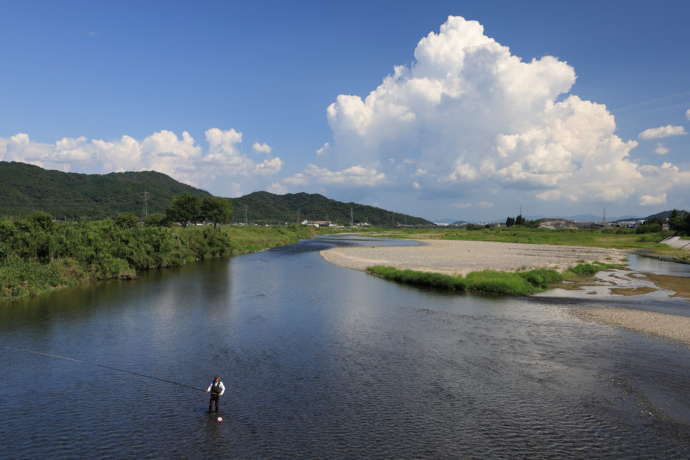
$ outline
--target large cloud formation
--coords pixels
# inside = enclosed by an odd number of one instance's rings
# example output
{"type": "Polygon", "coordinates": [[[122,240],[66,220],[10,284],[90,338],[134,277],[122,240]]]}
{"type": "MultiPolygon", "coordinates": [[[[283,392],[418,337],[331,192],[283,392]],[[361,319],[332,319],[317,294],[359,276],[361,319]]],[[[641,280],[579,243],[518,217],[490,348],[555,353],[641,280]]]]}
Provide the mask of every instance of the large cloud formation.
{"type": "Polygon", "coordinates": [[[51,169],[98,173],[121,171],[154,170],[168,174],[180,181],[212,190],[219,194],[236,195],[242,191],[242,185],[248,183],[253,187],[262,177],[273,176],[281,170],[283,162],[279,157],[263,158],[261,162],[241,153],[242,133],[233,129],[224,130],[212,128],[205,131],[205,138],[209,148],[205,151],[187,131],[180,136],[171,131],[165,130],[153,133],[140,141],[126,135],[115,141],[81,138],[63,138],[52,144],[32,141],[28,134],[22,133],[6,138],[0,138],[0,161],[20,161],[51,169]]]}
{"type": "Polygon", "coordinates": [[[315,165],[287,180],[287,184],[319,183],[346,176],[355,168],[359,176],[379,177],[377,181],[351,181],[348,185],[365,187],[383,183],[424,193],[437,193],[459,197],[474,195],[477,200],[491,191],[513,189],[546,201],[601,202],[630,199],[640,204],[660,203],[666,196],[665,192],[679,182],[690,183],[690,176],[669,163],[659,166],[638,164],[629,154],[637,145],[636,141],[624,141],[615,134],[615,119],[605,106],[568,93],[577,79],[574,68],[551,55],[526,62],[486,34],[481,23],[450,16],[437,33],[433,31],[420,40],[414,52],[415,61],[409,66],[399,66],[363,99],[355,95],[339,95],[327,109],[327,116],[334,139],[319,149],[315,165]],[[656,191],[654,198],[645,192],[651,189],[656,191]]]}

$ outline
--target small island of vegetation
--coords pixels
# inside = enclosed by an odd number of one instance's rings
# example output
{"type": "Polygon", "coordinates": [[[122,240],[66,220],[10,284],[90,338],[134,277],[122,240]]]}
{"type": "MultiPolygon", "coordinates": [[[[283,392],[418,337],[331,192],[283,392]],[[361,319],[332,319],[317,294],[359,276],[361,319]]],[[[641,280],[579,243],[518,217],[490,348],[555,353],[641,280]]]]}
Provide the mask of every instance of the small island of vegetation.
{"type": "Polygon", "coordinates": [[[617,265],[595,262],[579,264],[562,273],[551,269],[537,269],[519,272],[506,272],[491,270],[484,270],[470,273],[465,276],[402,269],[386,266],[373,266],[368,268],[367,272],[375,276],[403,284],[455,293],[468,293],[490,295],[528,296],[541,292],[561,282],[580,280],[593,275],[600,271],[618,267],[617,265]]]}

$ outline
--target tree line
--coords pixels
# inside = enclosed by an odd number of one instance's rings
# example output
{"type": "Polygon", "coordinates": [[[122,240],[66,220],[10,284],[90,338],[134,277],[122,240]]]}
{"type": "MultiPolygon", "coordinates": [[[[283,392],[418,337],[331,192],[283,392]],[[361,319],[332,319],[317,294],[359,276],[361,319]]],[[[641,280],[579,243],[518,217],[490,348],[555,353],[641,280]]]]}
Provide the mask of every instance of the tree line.
{"type": "Polygon", "coordinates": [[[217,229],[216,225],[230,221],[231,211],[228,201],[214,197],[190,200],[187,194],[174,199],[164,216],[151,215],[142,224],[137,216],[127,213],[118,214],[115,218],[93,221],[56,222],[47,212],[37,211],[27,217],[0,219],[0,299],[9,299],[32,295],[59,287],[72,286],[84,281],[134,277],[138,271],[178,266],[208,258],[230,255],[232,248],[230,239],[226,233],[217,229]],[[210,222],[215,227],[185,228],[189,223],[210,222]],[[180,223],[184,228],[169,226],[175,222],[180,223]]]}

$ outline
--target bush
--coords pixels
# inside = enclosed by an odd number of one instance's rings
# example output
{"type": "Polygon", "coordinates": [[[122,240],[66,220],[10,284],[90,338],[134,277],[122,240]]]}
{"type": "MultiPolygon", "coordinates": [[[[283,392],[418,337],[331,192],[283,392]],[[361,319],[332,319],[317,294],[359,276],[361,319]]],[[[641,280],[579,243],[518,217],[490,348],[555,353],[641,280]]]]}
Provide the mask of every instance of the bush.
{"type": "Polygon", "coordinates": [[[486,270],[470,273],[466,276],[466,280],[469,291],[488,294],[501,295],[529,295],[538,292],[537,287],[533,285],[524,277],[518,273],[514,273],[486,270]]]}
{"type": "Polygon", "coordinates": [[[465,283],[461,277],[454,276],[437,273],[413,271],[414,270],[401,270],[387,266],[373,266],[366,269],[369,273],[379,277],[401,283],[437,289],[454,292],[461,292],[465,290],[465,283]]]}
{"type": "Polygon", "coordinates": [[[53,288],[69,286],[88,279],[134,278],[136,271],[176,266],[211,257],[230,255],[230,238],[225,234],[209,227],[181,229],[139,226],[136,216],[126,214],[120,215],[114,220],[108,219],[100,221],[60,223],[46,215],[38,213],[24,219],[0,221],[0,298],[15,298],[40,293],[53,288]]]}
{"type": "Polygon", "coordinates": [[[662,228],[662,224],[655,222],[651,222],[653,223],[647,223],[639,225],[636,227],[635,231],[637,234],[650,233],[654,233],[661,232],[662,228]]]}
{"type": "Polygon", "coordinates": [[[493,295],[513,295],[517,296],[534,294],[542,291],[568,277],[590,276],[599,271],[615,267],[613,265],[594,262],[590,264],[581,264],[574,267],[564,275],[549,269],[539,269],[523,272],[503,272],[487,270],[470,273],[465,277],[410,270],[402,270],[387,266],[373,266],[367,268],[367,272],[377,277],[405,284],[454,292],[468,292],[493,295]]]}
{"type": "Polygon", "coordinates": [[[563,280],[563,278],[561,274],[554,270],[544,269],[537,269],[526,272],[522,272],[518,274],[532,285],[539,288],[546,289],[551,284],[559,282],[563,280]]]}

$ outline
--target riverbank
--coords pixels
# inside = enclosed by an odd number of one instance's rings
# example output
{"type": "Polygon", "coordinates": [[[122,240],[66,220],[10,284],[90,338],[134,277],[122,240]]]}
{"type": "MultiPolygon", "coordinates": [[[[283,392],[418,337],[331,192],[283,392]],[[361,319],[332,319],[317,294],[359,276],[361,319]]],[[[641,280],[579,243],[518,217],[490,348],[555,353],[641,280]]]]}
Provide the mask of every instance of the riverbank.
{"type": "Polygon", "coordinates": [[[465,228],[436,228],[420,230],[416,229],[399,229],[383,231],[372,231],[373,235],[388,238],[396,238],[434,240],[451,240],[484,241],[548,245],[626,249],[646,249],[669,248],[660,242],[669,236],[670,232],[637,233],[632,229],[615,228],[603,229],[555,229],[535,228],[526,226],[496,227],[485,228],[473,226],[465,228]]]}
{"type": "Polygon", "coordinates": [[[239,255],[296,242],[314,235],[312,230],[302,226],[279,227],[230,227],[193,226],[185,227],[140,226],[135,222],[112,220],[61,223],[46,219],[29,218],[0,221],[0,304],[82,284],[112,279],[134,280],[139,272],[180,266],[207,259],[239,255]]]}
{"type": "Polygon", "coordinates": [[[636,253],[645,257],[653,258],[664,261],[677,263],[690,264],[690,250],[678,248],[666,247],[661,248],[657,248],[637,250],[636,253]]]}
{"type": "Polygon", "coordinates": [[[255,252],[281,246],[292,244],[304,239],[308,239],[313,237],[316,229],[312,227],[300,226],[269,227],[239,226],[226,226],[222,228],[224,233],[229,239],[231,243],[231,255],[236,256],[255,252]]]}

